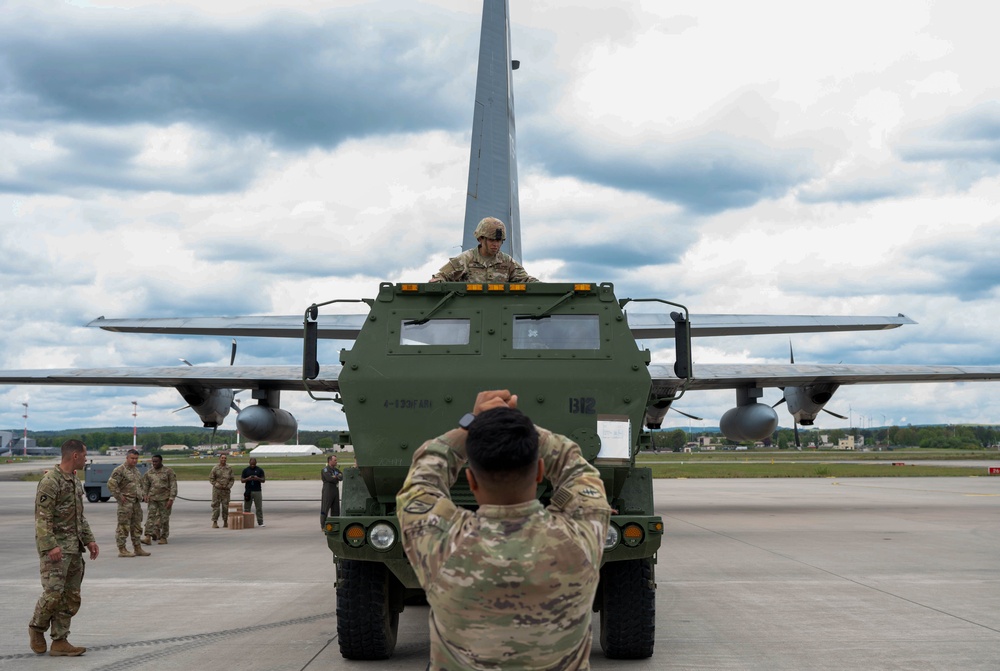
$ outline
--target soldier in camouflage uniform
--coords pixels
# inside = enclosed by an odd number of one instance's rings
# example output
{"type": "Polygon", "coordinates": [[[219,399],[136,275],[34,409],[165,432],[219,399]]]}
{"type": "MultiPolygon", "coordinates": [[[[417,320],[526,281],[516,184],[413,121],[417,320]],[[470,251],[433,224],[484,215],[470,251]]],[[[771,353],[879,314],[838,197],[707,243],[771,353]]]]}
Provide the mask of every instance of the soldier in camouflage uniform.
{"type": "Polygon", "coordinates": [[[45,473],[37,487],[35,510],[35,532],[43,592],[37,603],[29,625],[29,640],[31,649],[38,654],[45,653],[47,646],[43,633],[51,627],[52,646],[49,655],[54,656],[79,656],[87,649],[71,645],[67,640],[71,618],[78,612],[81,604],[80,592],[85,563],[82,554],[84,547],[88,550],[92,560],[98,558],[99,548],[84,515],[84,490],[76,475],[76,470],[83,468],[86,462],[86,446],[78,440],[68,440],[62,445],[61,462],[57,467],[45,473]]]}
{"type": "Polygon", "coordinates": [[[423,444],[414,456],[406,482],[396,498],[404,548],[430,603],[431,669],[495,669],[499,668],[588,669],[591,644],[591,614],[611,511],[598,471],[583,458],[578,445],[565,437],[537,427],[515,407],[517,398],[506,391],[489,391],[478,395],[473,414],[462,418],[461,427],[423,444]],[[466,477],[480,507],[474,512],[455,506],[448,493],[468,458],[466,477]],[[534,497],[544,475],[549,478],[555,492],[546,508],[534,497]]]}
{"type": "Polygon", "coordinates": [[[147,503],[147,517],[145,529],[145,536],[141,539],[144,544],[151,544],[152,540],[157,540],[158,544],[167,544],[169,535],[169,520],[173,503],[177,496],[177,480],[174,471],[168,467],[163,466],[162,455],[152,455],[152,467],[142,477],[143,488],[146,493],[144,499],[147,503]]]}
{"type": "Polygon", "coordinates": [[[228,510],[230,499],[230,493],[235,481],[234,472],[227,464],[227,455],[223,454],[219,459],[219,463],[212,470],[209,477],[212,488],[212,528],[218,528],[218,520],[221,512],[224,527],[228,527],[228,510]]]}
{"type": "Polygon", "coordinates": [[[488,217],[480,221],[474,233],[479,246],[450,259],[448,263],[432,276],[430,282],[461,281],[482,283],[487,282],[537,282],[536,278],[529,276],[522,266],[510,256],[499,250],[506,237],[505,226],[499,219],[488,217]]]}
{"type": "Polygon", "coordinates": [[[140,540],[142,532],[142,511],[140,503],[145,494],[141,475],[136,467],[138,460],[138,453],[134,448],[127,452],[126,462],[113,470],[108,481],[108,488],[118,502],[116,535],[115,535],[120,557],[146,556],[150,554],[142,548],[140,540]],[[131,535],[133,551],[127,550],[126,543],[131,535]]]}

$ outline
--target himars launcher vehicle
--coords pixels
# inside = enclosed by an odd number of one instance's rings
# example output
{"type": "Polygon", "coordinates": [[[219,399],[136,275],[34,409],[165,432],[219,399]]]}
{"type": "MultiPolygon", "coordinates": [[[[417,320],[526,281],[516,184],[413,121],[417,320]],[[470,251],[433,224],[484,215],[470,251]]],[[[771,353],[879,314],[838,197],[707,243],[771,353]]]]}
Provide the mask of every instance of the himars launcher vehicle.
{"type": "MultiPolygon", "coordinates": [[[[600,613],[600,641],[607,656],[638,659],[652,655],[655,631],[655,559],[664,535],[662,520],[654,514],[650,470],[635,467],[635,455],[675,401],[687,391],[733,389],[737,404],[720,418],[720,429],[731,440],[760,440],[772,435],[779,421],[773,407],[761,402],[764,388],[778,388],[795,423],[809,425],[841,385],[1000,380],[1000,366],[800,364],[691,364],[691,342],[694,337],[887,329],[914,322],[902,315],[891,317],[690,314],[683,306],[658,298],[617,298],[610,283],[467,284],[463,283],[381,284],[367,314],[319,314],[340,299],[308,307],[304,317],[272,316],[94,320],[90,325],[112,331],[165,334],[303,338],[303,365],[175,366],[0,371],[0,384],[174,387],[208,427],[218,427],[235,408],[238,428],[249,442],[283,442],[296,433],[296,419],[279,405],[282,391],[304,391],[343,403],[358,464],[344,474],[342,516],[328,520],[326,536],[336,564],[339,643],[346,658],[381,659],[393,653],[399,612],[421,592],[402,552],[393,506],[414,451],[424,441],[455,427],[480,390],[506,388],[519,395],[519,405],[537,424],[573,438],[600,471],[614,509],[594,610],[600,613]],[[674,338],[676,362],[656,363],[638,340],[674,338]],[[354,340],[336,364],[317,362],[318,339],[354,340]],[[626,313],[626,305],[649,300],[672,306],[662,314],[626,313]],[[235,389],[249,389],[257,403],[240,408],[233,403],[235,389]]],[[[481,217],[496,216],[508,225],[504,251],[521,261],[512,78],[518,62],[511,60],[508,0],[484,0],[463,248],[475,247],[473,231],[481,217]]],[[[475,505],[470,492],[458,484],[451,494],[459,504],[475,505]]],[[[543,502],[549,495],[544,483],[538,493],[543,502]]]]}
{"type": "MultiPolygon", "coordinates": [[[[432,284],[383,284],[352,347],[341,352],[340,391],[357,465],[345,472],[340,517],[327,519],[326,534],[337,565],[337,604],[339,641],[342,654],[351,659],[383,659],[393,652],[399,615],[407,598],[422,594],[415,574],[403,552],[394,502],[413,456],[421,441],[452,429],[482,389],[508,389],[519,395],[519,406],[536,424],[572,438],[581,448],[584,457],[598,467],[612,508],[616,510],[607,536],[600,585],[594,607],[600,614],[601,645],[608,657],[639,658],[652,655],[655,629],[655,557],[664,531],[661,518],[653,514],[651,470],[634,466],[640,441],[650,435],[640,431],[651,391],[650,351],[639,349],[611,284],[517,284],[436,283],[432,284]]],[[[319,371],[315,361],[317,310],[307,313],[306,375],[314,378],[319,371]]],[[[463,477],[450,492],[455,503],[473,508],[477,505],[463,477]]],[[[539,497],[546,504],[552,492],[546,480],[539,488],[539,497]]],[[[684,340],[678,350],[690,351],[684,340]]]]}

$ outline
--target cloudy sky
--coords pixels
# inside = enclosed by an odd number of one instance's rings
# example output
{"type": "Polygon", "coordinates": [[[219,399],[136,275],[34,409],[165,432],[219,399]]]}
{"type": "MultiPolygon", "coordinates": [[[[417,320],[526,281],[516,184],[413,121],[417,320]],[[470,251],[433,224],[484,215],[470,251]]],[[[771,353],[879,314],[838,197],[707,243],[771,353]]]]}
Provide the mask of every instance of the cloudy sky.
{"type": "MultiPolygon", "coordinates": [[[[696,313],[905,314],[919,323],[888,332],[793,337],[797,362],[997,364],[1000,251],[1000,81],[995,74],[997,7],[971,2],[710,2],[511,0],[515,80],[524,264],[544,280],[612,281],[623,295],[680,301],[696,313]]],[[[300,313],[313,301],[374,296],[379,281],[422,280],[460,249],[481,4],[472,0],[184,2],[0,0],[0,369],[26,368],[228,362],[229,340],[110,334],[83,326],[93,318],[300,313]]],[[[173,390],[0,387],[0,429],[20,429],[25,400],[31,429],[132,424],[132,399],[139,402],[139,424],[195,424],[194,413],[170,413],[184,403],[173,390]]],[[[997,382],[959,385],[898,385],[842,388],[828,407],[861,423],[1000,422],[997,382]]],[[[781,336],[697,340],[697,362],[787,362],[789,341],[781,336]]],[[[241,342],[238,363],[299,362],[296,343],[248,339],[241,342]]],[[[343,415],[288,393],[282,401],[307,429],[344,426],[343,415]]],[[[733,402],[732,392],[689,394],[680,406],[713,424],[733,402]]],[[[671,343],[649,342],[657,359],[670,359],[671,343]]],[[[827,416],[825,428],[849,424],[827,416]]]]}

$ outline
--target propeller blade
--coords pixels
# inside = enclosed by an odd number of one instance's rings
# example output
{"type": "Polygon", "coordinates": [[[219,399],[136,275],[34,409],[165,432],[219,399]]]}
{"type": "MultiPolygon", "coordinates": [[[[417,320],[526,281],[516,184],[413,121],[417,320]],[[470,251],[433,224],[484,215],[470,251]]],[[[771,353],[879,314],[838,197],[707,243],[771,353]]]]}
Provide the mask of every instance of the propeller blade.
{"type": "Polygon", "coordinates": [[[790,361],[791,364],[794,364],[794,357],[791,340],[789,340],[790,361]]]}
{"type": "Polygon", "coordinates": [[[235,410],[237,414],[238,415],[241,411],[241,409],[239,405],[234,401],[231,404],[231,409],[235,410]]]}
{"type": "Polygon", "coordinates": [[[801,445],[797,421],[793,421],[793,426],[795,445],[798,450],[801,451],[801,445]]]}
{"type": "Polygon", "coordinates": [[[172,411],[172,413],[177,413],[190,408],[192,407],[189,405],[186,406],[182,407],[172,411]]]}
{"type": "Polygon", "coordinates": [[[785,397],[783,396],[780,400],[770,407],[775,408],[783,403],[787,402],[786,401],[785,397]]]}
{"type": "Polygon", "coordinates": [[[671,406],[670,409],[688,418],[698,421],[702,421],[704,419],[693,415],[677,409],[671,406]]]}
{"type": "Polygon", "coordinates": [[[183,363],[189,366],[193,366],[194,365],[187,360],[183,358],[178,359],[183,363]]]}
{"type": "Polygon", "coordinates": [[[237,343],[236,338],[232,339],[231,357],[230,366],[234,365],[237,349],[237,343]]]}
{"type": "Polygon", "coordinates": [[[825,408],[821,409],[827,413],[833,416],[842,420],[846,420],[849,418],[829,410],[825,408]]]}

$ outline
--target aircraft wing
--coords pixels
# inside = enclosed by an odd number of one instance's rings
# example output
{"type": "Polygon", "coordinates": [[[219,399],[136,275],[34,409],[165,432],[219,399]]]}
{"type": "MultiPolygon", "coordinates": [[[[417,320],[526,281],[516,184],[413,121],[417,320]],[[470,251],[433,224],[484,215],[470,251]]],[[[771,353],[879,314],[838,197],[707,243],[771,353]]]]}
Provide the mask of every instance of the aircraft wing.
{"type": "MultiPolygon", "coordinates": [[[[695,337],[852,331],[890,329],[915,322],[901,314],[895,317],[879,316],[764,315],[689,314],[692,327],[691,335],[695,337]]],[[[96,319],[87,325],[117,332],[181,335],[202,335],[301,338],[303,333],[303,316],[288,315],[284,316],[207,317],[140,319],[96,319]]],[[[632,334],[636,339],[673,338],[675,324],[668,313],[628,313],[627,317],[632,334]]],[[[354,340],[367,316],[363,314],[344,314],[340,315],[318,315],[318,338],[354,340]]]]}
{"type": "MultiPolygon", "coordinates": [[[[111,319],[99,317],[87,325],[115,332],[187,335],[216,335],[229,336],[301,338],[303,334],[303,315],[285,315],[281,316],[256,316],[222,317],[111,319]]],[[[345,314],[341,315],[318,315],[319,338],[354,340],[366,318],[367,314],[345,314]]]]}
{"type": "MultiPolygon", "coordinates": [[[[850,385],[857,384],[918,383],[1000,380],[1000,366],[908,365],[788,364],[696,364],[692,365],[694,376],[687,386],[688,390],[708,390],[735,389],[743,387],[789,387],[822,384],[850,385]]],[[[648,369],[653,379],[653,393],[662,397],[669,397],[682,386],[684,381],[675,376],[671,364],[651,364],[648,369]]]]}
{"type": "MultiPolygon", "coordinates": [[[[891,329],[916,322],[902,314],[893,317],[885,316],[853,316],[698,314],[691,313],[689,317],[692,337],[803,333],[891,329]]],[[[669,314],[627,313],[630,330],[635,338],[672,338],[674,334],[674,323],[669,314]]]]}
{"type": "MultiPolygon", "coordinates": [[[[190,366],[51,369],[0,371],[0,385],[55,385],[177,387],[183,385],[193,385],[213,389],[262,389],[296,391],[304,391],[301,366],[291,365],[265,365],[255,366],[239,365],[235,366],[190,366]]],[[[322,365],[319,378],[308,382],[312,391],[339,391],[339,374],[341,365],[322,365]]]]}

